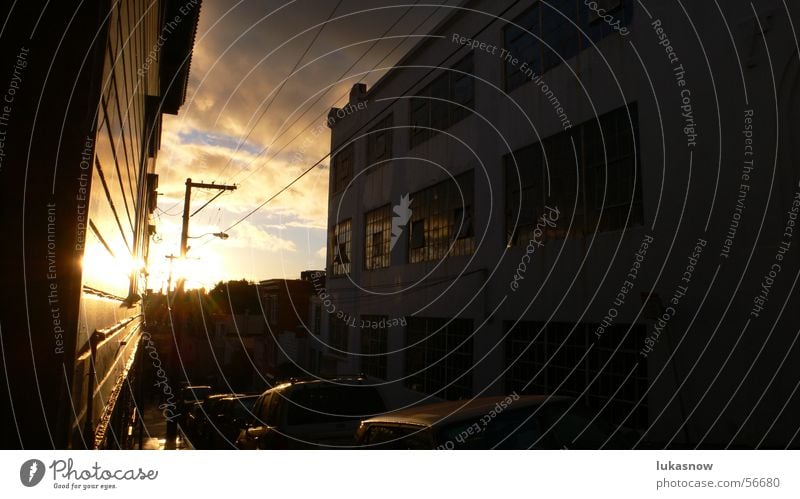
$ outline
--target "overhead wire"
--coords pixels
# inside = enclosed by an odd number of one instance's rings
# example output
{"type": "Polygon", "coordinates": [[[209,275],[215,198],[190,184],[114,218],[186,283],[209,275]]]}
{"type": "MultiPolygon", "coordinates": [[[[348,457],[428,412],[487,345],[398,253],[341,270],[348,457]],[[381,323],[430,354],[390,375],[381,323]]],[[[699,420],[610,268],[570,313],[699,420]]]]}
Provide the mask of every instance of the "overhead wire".
{"type": "MultiPolygon", "coordinates": [[[[251,216],[288,189],[326,159],[334,154],[334,150],[327,153],[285,186],[256,207],[240,218],[224,230],[225,233],[237,226],[251,216]]],[[[408,95],[414,87],[437,69],[443,67],[446,62],[463,47],[459,46],[445,56],[440,63],[431,67],[428,71],[400,95],[408,95]]],[[[350,135],[343,143],[347,144],[363,130],[368,126],[372,125],[378,116],[395,103],[390,101],[383,108],[355,130],[350,135]]],[[[491,26],[497,19],[501,19],[509,10],[515,6],[518,2],[514,2],[508,6],[500,13],[492,17],[482,28],[472,35],[473,39],[491,26]]]]}

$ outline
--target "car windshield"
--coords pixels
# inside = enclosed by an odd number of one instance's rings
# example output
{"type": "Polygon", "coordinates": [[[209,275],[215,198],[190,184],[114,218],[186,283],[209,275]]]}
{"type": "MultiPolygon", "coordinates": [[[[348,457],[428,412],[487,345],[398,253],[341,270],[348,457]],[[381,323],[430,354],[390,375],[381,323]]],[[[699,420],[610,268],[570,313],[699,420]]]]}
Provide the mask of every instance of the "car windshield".
{"type": "Polygon", "coordinates": [[[257,397],[248,397],[246,398],[242,398],[236,399],[232,401],[233,411],[234,417],[247,417],[252,416],[252,411],[254,407],[257,397]]]}
{"type": "MultiPolygon", "coordinates": [[[[577,405],[569,409],[572,401],[558,401],[541,406],[516,409],[508,409],[496,415],[487,414],[476,418],[443,425],[437,434],[436,445],[441,448],[450,449],[524,449],[563,448],[596,449],[603,445],[614,432],[615,427],[599,417],[592,421],[594,415],[577,405]]],[[[617,447],[626,447],[625,432],[617,434],[606,446],[617,447]]]]}
{"type": "Polygon", "coordinates": [[[333,385],[315,386],[311,385],[291,391],[288,414],[289,424],[315,424],[352,419],[362,419],[376,415],[385,410],[383,402],[375,387],[365,386],[337,386],[333,385]]]}

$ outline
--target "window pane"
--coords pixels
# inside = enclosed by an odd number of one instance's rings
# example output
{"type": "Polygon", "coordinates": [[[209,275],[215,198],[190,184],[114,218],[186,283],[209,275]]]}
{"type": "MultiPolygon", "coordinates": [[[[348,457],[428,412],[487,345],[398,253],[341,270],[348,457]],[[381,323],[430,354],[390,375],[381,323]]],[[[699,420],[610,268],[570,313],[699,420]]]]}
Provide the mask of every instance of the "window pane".
{"type": "Polygon", "coordinates": [[[391,217],[391,205],[387,205],[366,213],[365,218],[365,232],[364,236],[365,246],[364,268],[368,270],[390,267],[391,217]]]}

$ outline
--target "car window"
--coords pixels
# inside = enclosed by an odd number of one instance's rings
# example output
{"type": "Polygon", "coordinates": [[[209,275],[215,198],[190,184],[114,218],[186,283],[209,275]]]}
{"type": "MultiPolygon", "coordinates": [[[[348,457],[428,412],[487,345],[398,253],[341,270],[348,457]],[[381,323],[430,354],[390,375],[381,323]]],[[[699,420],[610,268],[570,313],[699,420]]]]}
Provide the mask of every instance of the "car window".
{"type": "Polygon", "coordinates": [[[234,418],[245,418],[249,417],[254,410],[254,404],[256,400],[254,397],[247,397],[249,398],[236,399],[232,401],[231,407],[229,410],[232,414],[234,418]]]}
{"type": "Polygon", "coordinates": [[[291,425],[318,424],[339,421],[343,419],[335,415],[339,405],[336,399],[336,391],[330,387],[298,387],[298,389],[292,390],[289,396],[287,415],[287,423],[291,425]]]}
{"type": "Polygon", "coordinates": [[[375,387],[353,386],[319,385],[312,385],[297,388],[291,392],[287,418],[288,424],[316,424],[364,418],[379,414],[385,410],[383,401],[375,387]]]}
{"type": "Polygon", "coordinates": [[[385,407],[382,399],[376,388],[369,386],[339,386],[334,388],[336,400],[336,412],[343,415],[350,415],[360,417],[367,417],[376,415],[385,411],[385,407]]]}
{"type": "Polygon", "coordinates": [[[432,449],[432,443],[429,430],[425,428],[413,426],[389,426],[373,425],[369,429],[364,443],[370,444],[379,449],[409,449],[413,450],[428,449],[432,449]]]}
{"type": "Polygon", "coordinates": [[[533,413],[534,408],[527,409],[507,410],[494,417],[487,415],[480,417],[443,425],[438,432],[436,442],[437,448],[448,449],[509,449],[546,448],[545,439],[539,439],[542,435],[542,424],[539,415],[525,419],[533,413]]]}
{"type": "Polygon", "coordinates": [[[266,394],[261,397],[259,408],[258,406],[257,410],[256,415],[259,420],[264,424],[268,424],[269,417],[269,408],[271,399],[276,398],[271,394],[266,394]]]}

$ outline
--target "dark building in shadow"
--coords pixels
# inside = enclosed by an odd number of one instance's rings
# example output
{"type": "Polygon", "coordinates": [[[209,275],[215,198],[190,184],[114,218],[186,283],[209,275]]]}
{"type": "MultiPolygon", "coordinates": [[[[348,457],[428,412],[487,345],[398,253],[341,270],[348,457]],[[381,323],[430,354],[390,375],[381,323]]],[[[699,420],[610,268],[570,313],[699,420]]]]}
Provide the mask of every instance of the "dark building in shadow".
{"type": "Polygon", "coordinates": [[[6,422],[3,448],[91,448],[126,447],[127,429],[134,412],[130,380],[144,327],[140,295],[145,291],[149,241],[156,229],[151,215],[156,206],[158,179],[156,168],[163,113],[176,114],[185,98],[200,1],[107,0],[91,2],[18,2],[3,8],[2,18],[7,20],[0,37],[3,49],[0,85],[4,100],[0,109],[2,209],[0,228],[6,243],[2,245],[6,294],[0,308],[6,422]]]}

